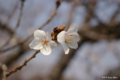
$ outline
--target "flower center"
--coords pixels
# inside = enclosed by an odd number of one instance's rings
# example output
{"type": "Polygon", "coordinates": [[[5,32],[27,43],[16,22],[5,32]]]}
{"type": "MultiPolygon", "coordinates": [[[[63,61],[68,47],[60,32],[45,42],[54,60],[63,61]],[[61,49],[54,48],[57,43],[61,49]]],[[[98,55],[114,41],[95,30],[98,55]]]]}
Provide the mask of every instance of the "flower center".
{"type": "Polygon", "coordinates": [[[65,37],[65,41],[68,42],[73,42],[74,40],[72,36],[73,35],[68,35],[65,37]]]}
{"type": "Polygon", "coordinates": [[[49,41],[45,39],[46,40],[42,40],[42,45],[44,46],[45,44],[46,46],[49,41]]]}

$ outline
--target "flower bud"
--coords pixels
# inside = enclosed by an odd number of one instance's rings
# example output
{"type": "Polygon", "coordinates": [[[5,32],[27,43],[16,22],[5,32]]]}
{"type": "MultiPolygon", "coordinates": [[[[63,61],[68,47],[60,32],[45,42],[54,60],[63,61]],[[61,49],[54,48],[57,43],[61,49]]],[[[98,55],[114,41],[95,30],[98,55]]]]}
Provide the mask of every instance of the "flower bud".
{"type": "Polygon", "coordinates": [[[54,32],[53,33],[52,31],[51,36],[54,36],[54,32]]]}
{"type": "Polygon", "coordinates": [[[62,25],[58,30],[58,27],[56,27],[54,28],[52,34],[51,32],[52,40],[57,40],[57,35],[62,31],[65,29],[65,25],[62,25]]]}
{"type": "Polygon", "coordinates": [[[54,33],[58,33],[58,27],[56,27],[53,29],[54,33]]]}
{"type": "Polygon", "coordinates": [[[62,25],[59,29],[59,31],[63,31],[64,30],[66,26],[64,25],[62,25]]]}
{"type": "Polygon", "coordinates": [[[52,40],[54,40],[54,36],[55,36],[54,32],[51,33],[52,40]]]}

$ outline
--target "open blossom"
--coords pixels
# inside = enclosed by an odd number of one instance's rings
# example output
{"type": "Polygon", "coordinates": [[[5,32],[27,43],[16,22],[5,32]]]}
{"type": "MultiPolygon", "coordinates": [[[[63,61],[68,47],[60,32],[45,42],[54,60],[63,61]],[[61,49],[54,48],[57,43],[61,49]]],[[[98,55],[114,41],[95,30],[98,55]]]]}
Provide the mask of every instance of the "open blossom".
{"type": "Polygon", "coordinates": [[[31,49],[40,50],[41,50],[41,53],[45,55],[49,55],[51,52],[51,48],[53,48],[57,47],[57,45],[53,40],[52,42],[51,37],[49,33],[47,32],[46,34],[44,31],[40,30],[36,30],[34,33],[34,37],[33,41],[29,44],[29,46],[31,49]]]}
{"type": "Polygon", "coordinates": [[[80,39],[78,32],[77,34],[78,28],[78,27],[74,22],[70,27],[67,32],[65,31],[60,32],[57,36],[57,41],[63,45],[63,48],[65,52],[65,54],[68,54],[69,52],[69,47],[74,49],[78,48],[78,44],[77,43],[80,39]]]}

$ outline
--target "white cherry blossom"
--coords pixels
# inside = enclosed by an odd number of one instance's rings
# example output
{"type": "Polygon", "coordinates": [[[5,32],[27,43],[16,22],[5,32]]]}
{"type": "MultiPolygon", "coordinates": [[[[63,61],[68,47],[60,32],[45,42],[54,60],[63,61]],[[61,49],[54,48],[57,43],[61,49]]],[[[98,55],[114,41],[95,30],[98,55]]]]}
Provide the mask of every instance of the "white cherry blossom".
{"type": "Polygon", "coordinates": [[[57,36],[57,41],[63,45],[63,48],[65,52],[65,54],[68,54],[70,49],[68,48],[73,48],[74,49],[78,48],[78,44],[77,43],[80,39],[78,32],[77,34],[78,28],[78,27],[74,22],[70,27],[67,32],[65,31],[60,32],[57,36]]]}
{"type": "Polygon", "coordinates": [[[51,52],[51,48],[53,48],[57,47],[57,45],[53,40],[52,42],[51,37],[49,33],[47,32],[46,34],[44,31],[40,30],[36,30],[34,33],[34,37],[33,41],[29,44],[29,46],[31,49],[40,50],[42,54],[47,55],[49,55],[51,52]]]}

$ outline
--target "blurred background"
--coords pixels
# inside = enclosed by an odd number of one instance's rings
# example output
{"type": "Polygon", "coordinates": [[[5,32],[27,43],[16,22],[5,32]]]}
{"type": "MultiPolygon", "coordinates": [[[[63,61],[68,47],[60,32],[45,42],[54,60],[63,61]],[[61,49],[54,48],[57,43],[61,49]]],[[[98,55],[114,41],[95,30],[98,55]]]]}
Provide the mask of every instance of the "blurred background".
{"type": "MultiPolygon", "coordinates": [[[[8,77],[7,80],[110,80],[107,78],[103,78],[108,76],[113,78],[116,80],[120,80],[120,0],[60,0],[23,0],[0,0],[0,63],[4,64],[8,67],[8,71],[12,69],[17,65],[21,64],[35,52],[35,50],[31,50],[28,45],[32,40],[33,38],[33,32],[39,28],[42,30],[47,31],[50,33],[52,32],[54,27],[59,27],[63,25],[66,25],[66,30],[72,23],[76,23],[79,27],[79,31],[78,32],[80,36],[81,39],[79,43],[79,48],[75,50],[71,50],[69,54],[65,56],[61,43],[60,45],[59,43],[57,48],[52,50],[52,53],[48,56],[46,56],[40,53],[36,55],[36,57],[27,63],[27,65],[20,70],[19,70],[8,77]],[[32,37],[28,38],[31,33],[32,37]]],[[[2,70],[0,70],[0,80],[2,80],[2,70]]]]}

